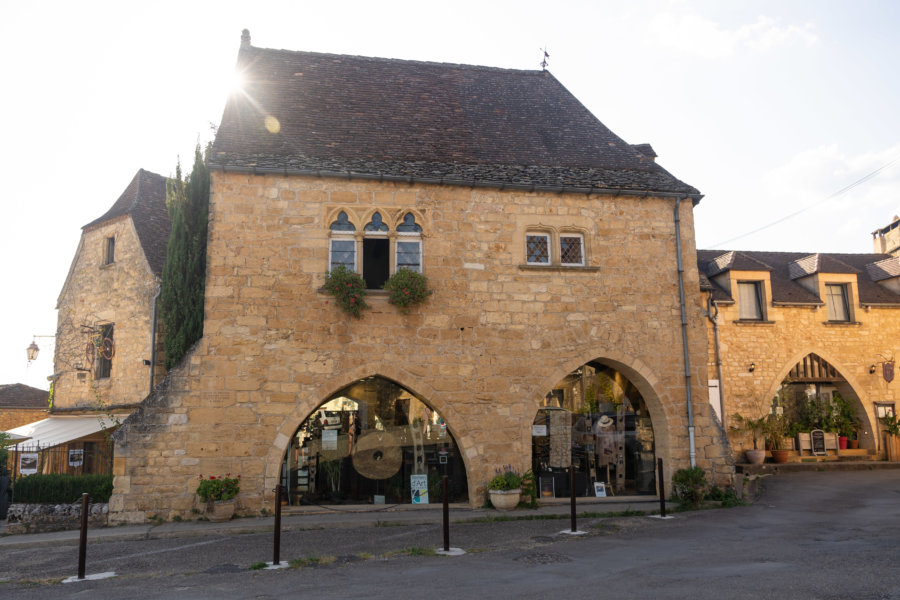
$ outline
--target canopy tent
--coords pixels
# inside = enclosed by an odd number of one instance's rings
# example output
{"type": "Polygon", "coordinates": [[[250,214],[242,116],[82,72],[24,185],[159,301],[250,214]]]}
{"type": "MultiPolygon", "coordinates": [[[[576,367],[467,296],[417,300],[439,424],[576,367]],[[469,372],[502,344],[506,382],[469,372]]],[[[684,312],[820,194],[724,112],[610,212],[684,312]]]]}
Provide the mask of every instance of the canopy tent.
{"type": "Polygon", "coordinates": [[[54,416],[9,430],[9,434],[31,438],[29,443],[40,449],[52,447],[96,433],[114,427],[116,423],[98,416],[54,416]]]}

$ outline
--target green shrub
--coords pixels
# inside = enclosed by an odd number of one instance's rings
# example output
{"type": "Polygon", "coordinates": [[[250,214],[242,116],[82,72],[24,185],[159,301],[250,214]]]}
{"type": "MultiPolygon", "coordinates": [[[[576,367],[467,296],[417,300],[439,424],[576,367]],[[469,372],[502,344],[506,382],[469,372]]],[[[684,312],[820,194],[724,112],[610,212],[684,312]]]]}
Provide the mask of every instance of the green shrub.
{"type": "Polygon", "coordinates": [[[113,490],[113,475],[76,475],[54,474],[35,474],[18,478],[15,482],[14,491],[14,501],[18,503],[72,503],[80,500],[83,493],[89,493],[90,503],[104,503],[108,502],[113,490]]]}
{"type": "Polygon", "coordinates": [[[333,269],[327,274],[324,289],[331,294],[340,308],[357,319],[361,318],[361,311],[369,307],[365,300],[366,293],[366,283],[360,275],[348,269],[341,264],[333,269]]]}
{"type": "Polygon", "coordinates": [[[696,508],[700,506],[706,497],[708,486],[705,471],[699,467],[693,467],[679,470],[673,475],[672,481],[673,489],[673,496],[679,503],[682,508],[696,508]]]}
{"type": "Polygon", "coordinates": [[[517,473],[508,466],[504,471],[505,472],[500,473],[491,480],[488,485],[488,490],[509,491],[507,490],[521,489],[522,481],[522,476],[517,473]]]}
{"type": "Polygon", "coordinates": [[[427,286],[427,278],[420,273],[406,268],[401,268],[386,281],[383,288],[389,292],[389,303],[397,306],[402,313],[408,313],[411,306],[424,302],[432,293],[427,286]]]}

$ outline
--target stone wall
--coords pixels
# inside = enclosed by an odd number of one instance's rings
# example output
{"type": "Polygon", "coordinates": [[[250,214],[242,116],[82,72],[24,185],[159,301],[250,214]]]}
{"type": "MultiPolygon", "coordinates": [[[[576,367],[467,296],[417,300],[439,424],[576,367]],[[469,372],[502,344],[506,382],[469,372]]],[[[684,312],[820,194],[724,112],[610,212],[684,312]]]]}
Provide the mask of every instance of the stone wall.
{"type": "Polygon", "coordinates": [[[17,408],[0,408],[0,431],[5,431],[40,420],[47,418],[48,414],[47,409],[41,409],[25,408],[21,409],[17,408]]]}
{"type": "MultiPolygon", "coordinates": [[[[70,504],[10,504],[7,520],[6,533],[11,534],[36,533],[76,529],[80,529],[81,513],[81,501],[70,504]]],[[[105,502],[88,505],[88,528],[107,526],[108,518],[108,506],[105,502]]]]}
{"type": "MultiPolygon", "coordinates": [[[[172,518],[197,506],[196,485],[199,474],[242,474],[241,505],[254,511],[271,503],[287,442],[304,420],[335,391],[366,376],[381,375],[411,390],[444,417],[465,461],[471,503],[480,505],[486,482],[501,465],[530,468],[532,421],[547,392],[566,375],[592,359],[610,365],[630,379],[644,396],[653,422],[657,456],[665,459],[667,472],[689,465],[689,437],[675,245],[674,199],[515,192],[451,187],[215,173],[212,180],[204,338],[117,434],[112,520],[141,522],[149,513],[172,518]],[[376,208],[392,228],[409,211],[423,228],[423,267],[434,293],[427,303],[403,315],[376,293],[360,321],[344,315],[321,289],[329,264],[329,225],[342,209],[362,228],[376,208]],[[526,267],[525,232],[534,229],[583,233],[587,258],[586,268],[526,267]]],[[[689,325],[688,334],[698,464],[730,480],[730,457],[706,400],[705,334],[698,291],[691,202],[680,202],[689,325]]]]}
{"type": "Polygon", "coordinates": [[[54,409],[93,407],[100,400],[106,405],[135,404],[149,394],[150,368],[142,361],[150,359],[153,300],[159,283],[146,260],[130,216],[122,216],[89,229],[84,232],[58,303],[58,324],[55,367],[60,376],[55,385],[54,409]],[[91,363],[86,354],[86,346],[102,324],[114,324],[115,354],[109,378],[96,378],[97,358],[91,363]],[[114,262],[105,265],[106,241],[110,236],[115,238],[114,262]]]}
{"type": "MultiPolygon", "coordinates": [[[[856,299],[851,323],[828,323],[827,308],[810,306],[772,306],[771,293],[767,293],[766,322],[739,321],[737,304],[720,304],[718,320],[722,369],[722,390],[725,407],[725,426],[730,426],[735,413],[754,417],[756,401],[761,399],[767,407],[792,367],[810,353],[817,354],[837,369],[847,382],[845,389],[838,388],[844,397],[853,400],[862,423],[861,447],[881,451],[874,402],[900,402],[896,389],[897,381],[885,382],[879,363],[874,374],[869,374],[870,366],[883,360],[880,356],[900,355],[897,342],[900,337],[900,307],[860,307],[855,281],[851,275],[823,274],[822,281],[851,282],[852,297],[856,299]],[[751,363],[755,365],[753,372],[748,369],[751,363]]],[[[713,326],[708,322],[708,375],[710,379],[716,378],[713,326]]],[[[735,454],[752,447],[752,439],[745,435],[730,433],[735,454]]],[[[768,272],[743,272],[731,275],[732,279],[767,280],[768,272]]]]}

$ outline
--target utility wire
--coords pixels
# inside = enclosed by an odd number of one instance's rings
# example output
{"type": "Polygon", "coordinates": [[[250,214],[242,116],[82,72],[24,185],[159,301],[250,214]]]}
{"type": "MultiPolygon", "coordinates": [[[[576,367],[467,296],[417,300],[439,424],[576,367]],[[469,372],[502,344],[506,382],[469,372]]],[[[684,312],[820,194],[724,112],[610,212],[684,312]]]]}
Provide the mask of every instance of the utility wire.
{"type": "Polygon", "coordinates": [[[841,195],[875,177],[881,172],[900,160],[900,156],[897,156],[888,163],[873,171],[856,181],[822,199],[770,223],[749,232],[713,245],[712,247],[716,248],[744,238],[774,226],[783,222],[841,195]]]}

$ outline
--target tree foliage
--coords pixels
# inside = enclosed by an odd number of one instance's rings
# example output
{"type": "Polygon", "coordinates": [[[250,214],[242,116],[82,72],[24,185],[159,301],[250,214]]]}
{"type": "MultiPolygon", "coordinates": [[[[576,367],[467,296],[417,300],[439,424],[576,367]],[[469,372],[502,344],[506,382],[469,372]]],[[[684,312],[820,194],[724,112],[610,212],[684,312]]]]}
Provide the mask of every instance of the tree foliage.
{"type": "Polygon", "coordinates": [[[209,171],[199,143],[195,150],[194,163],[191,173],[183,180],[180,161],[177,165],[175,178],[170,178],[167,184],[167,207],[172,226],[168,243],[166,259],[162,277],[161,310],[164,328],[165,366],[170,369],[177,364],[195,342],[202,336],[204,303],[209,192],[210,182],[209,171]]]}

